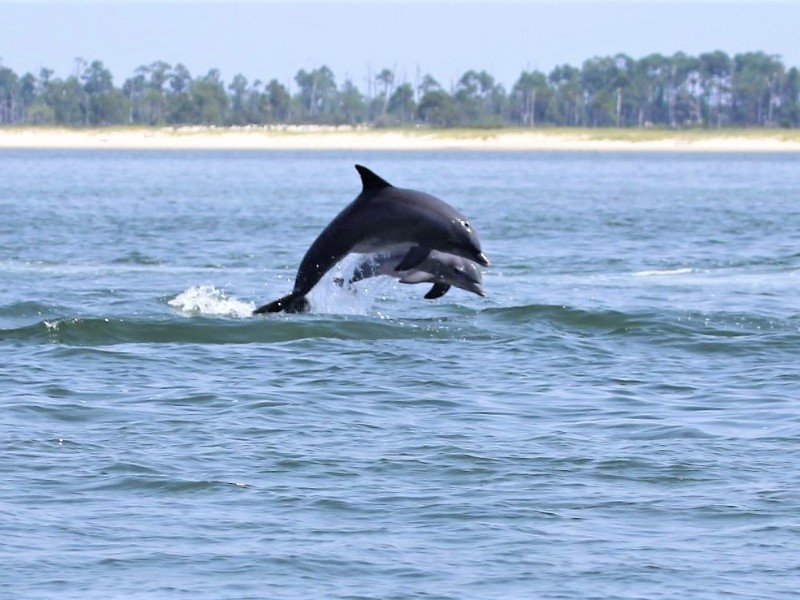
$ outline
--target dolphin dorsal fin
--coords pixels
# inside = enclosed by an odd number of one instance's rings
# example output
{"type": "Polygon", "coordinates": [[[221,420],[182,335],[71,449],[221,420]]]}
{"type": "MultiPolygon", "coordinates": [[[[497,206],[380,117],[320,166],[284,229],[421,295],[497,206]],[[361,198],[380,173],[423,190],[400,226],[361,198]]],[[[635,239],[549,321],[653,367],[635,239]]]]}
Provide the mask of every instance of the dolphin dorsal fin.
{"type": "Polygon", "coordinates": [[[363,191],[376,191],[388,187],[392,187],[392,185],[369,169],[361,165],[356,164],[355,167],[361,178],[363,187],[363,191]]]}

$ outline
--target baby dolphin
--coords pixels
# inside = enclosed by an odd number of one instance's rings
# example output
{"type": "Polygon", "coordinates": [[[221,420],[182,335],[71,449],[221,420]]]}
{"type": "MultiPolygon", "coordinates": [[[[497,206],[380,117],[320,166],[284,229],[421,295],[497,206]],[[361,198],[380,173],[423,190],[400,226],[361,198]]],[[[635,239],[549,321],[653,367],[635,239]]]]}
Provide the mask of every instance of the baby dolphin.
{"type": "MultiPolygon", "coordinates": [[[[380,253],[366,257],[355,269],[348,281],[349,284],[368,278],[381,275],[398,277],[400,282],[411,284],[430,282],[435,283],[424,297],[429,300],[443,296],[453,286],[472,292],[481,296],[487,296],[482,286],[482,275],[475,262],[452,254],[432,250],[426,259],[416,267],[401,272],[395,269],[404,257],[404,253],[380,253]]],[[[339,285],[344,285],[343,277],[333,280],[339,285]]]]}
{"type": "Polygon", "coordinates": [[[393,186],[364,166],[356,165],[363,187],[361,193],[330,222],[312,244],[301,261],[291,294],[255,309],[254,314],[273,312],[302,312],[309,309],[306,296],[328,270],[349,253],[375,253],[380,252],[405,253],[395,269],[399,271],[410,270],[424,261],[432,250],[455,254],[487,267],[491,263],[483,253],[478,235],[462,214],[440,199],[426,193],[393,186]]]}

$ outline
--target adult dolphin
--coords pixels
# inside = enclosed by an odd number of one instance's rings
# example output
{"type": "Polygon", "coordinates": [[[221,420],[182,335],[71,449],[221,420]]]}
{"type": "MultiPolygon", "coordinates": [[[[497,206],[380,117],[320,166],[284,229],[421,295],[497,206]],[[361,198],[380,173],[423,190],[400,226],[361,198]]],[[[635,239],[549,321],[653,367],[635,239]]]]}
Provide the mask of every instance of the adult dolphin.
{"type": "MultiPolygon", "coordinates": [[[[380,253],[368,256],[354,269],[353,274],[348,280],[349,284],[371,277],[385,275],[398,278],[401,283],[413,284],[429,282],[434,284],[430,290],[424,297],[429,300],[441,297],[453,286],[472,292],[481,296],[487,296],[482,284],[482,275],[476,263],[457,255],[431,250],[428,256],[418,266],[401,272],[396,269],[404,257],[405,253],[380,253]]],[[[344,279],[340,277],[333,280],[339,285],[344,285],[344,279]]]]}
{"type": "Polygon", "coordinates": [[[329,223],[312,244],[301,261],[291,294],[255,309],[254,314],[273,312],[302,312],[309,309],[306,296],[328,270],[349,253],[406,252],[397,266],[397,270],[408,270],[420,264],[433,249],[465,257],[487,267],[491,263],[483,253],[478,236],[464,216],[442,200],[427,193],[395,187],[362,165],[354,165],[361,178],[363,188],[360,194],[329,223]]]}

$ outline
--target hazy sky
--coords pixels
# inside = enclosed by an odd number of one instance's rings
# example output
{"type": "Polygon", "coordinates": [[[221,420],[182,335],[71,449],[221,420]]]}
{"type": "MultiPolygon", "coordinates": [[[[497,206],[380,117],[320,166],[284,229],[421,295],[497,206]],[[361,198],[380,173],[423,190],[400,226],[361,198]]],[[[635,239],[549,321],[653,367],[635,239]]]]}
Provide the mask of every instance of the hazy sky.
{"type": "Polygon", "coordinates": [[[680,50],[693,55],[718,49],[731,53],[759,50],[780,55],[787,66],[800,66],[800,0],[763,2],[721,1],[692,2],[665,0],[554,2],[534,1],[395,1],[385,0],[294,2],[271,0],[254,0],[234,2],[206,1],[101,0],[78,2],[63,0],[12,2],[0,0],[0,61],[20,74],[47,67],[63,78],[74,71],[75,58],[103,60],[119,86],[139,66],[159,60],[186,65],[193,76],[204,75],[211,67],[219,68],[226,83],[237,73],[264,81],[275,78],[290,86],[297,71],[327,65],[333,70],[338,84],[348,77],[365,92],[367,77],[386,67],[395,69],[397,79],[415,83],[417,76],[429,73],[447,88],[467,69],[486,69],[509,89],[523,69],[539,69],[546,73],[559,63],[580,66],[585,58],[622,52],[638,58],[654,52],[670,54],[680,50]]]}

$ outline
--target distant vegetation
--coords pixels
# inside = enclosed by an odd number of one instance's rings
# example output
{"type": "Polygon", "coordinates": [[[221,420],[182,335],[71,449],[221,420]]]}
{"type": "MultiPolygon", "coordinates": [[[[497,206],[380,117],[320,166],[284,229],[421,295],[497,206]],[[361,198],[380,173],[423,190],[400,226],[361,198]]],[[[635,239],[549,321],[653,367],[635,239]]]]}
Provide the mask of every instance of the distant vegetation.
{"type": "Polygon", "coordinates": [[[779,57],[755,51],[730,56],[720,50],[693,57],[680,52],[672,56],[653,54],[637,60],[623,54],[587,59],[580,68],[569,65],[558,66],[548,74],[524,70],[509,91],[485,71],[469,70],[447,89],[429,74],[413,82],[398,80],[393,70],[385,69],[367,78],[366,93],[348,79],[338,85],[334,74],[327,66],[296,72],[294,92],[275,79],[250,81],[241,73],[226,84],[216,68],[194,78],[183,64],[156,63],[140,67],[117,88],[110,71],[99,61],[87,62],[77,58],[74,74],[62,79],[48,69],[19,76],[11,68],[0,66],[0,125],[100,126],[105,125],[166,125],[367,124],[375,126],[487,127],[518,126],[710,128],[733,127],[800,127],[800,73],[796,67],[786,68],[779,57]]]}

